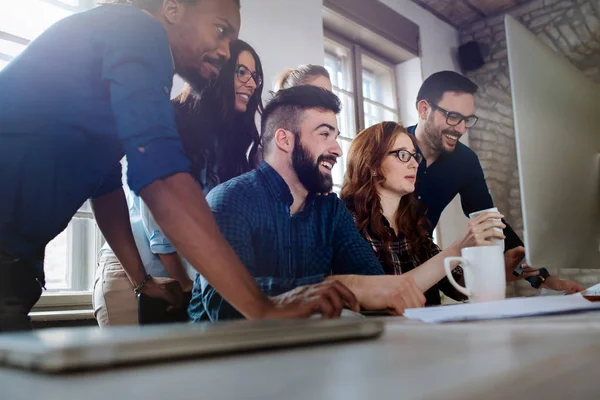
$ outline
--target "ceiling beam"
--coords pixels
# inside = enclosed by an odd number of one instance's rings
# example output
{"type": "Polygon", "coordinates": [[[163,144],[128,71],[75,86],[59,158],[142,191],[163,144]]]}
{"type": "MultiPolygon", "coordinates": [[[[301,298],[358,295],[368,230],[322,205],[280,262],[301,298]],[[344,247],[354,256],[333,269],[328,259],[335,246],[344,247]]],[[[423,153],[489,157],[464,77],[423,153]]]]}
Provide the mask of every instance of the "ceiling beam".
{"type": "Polygon", "coordinates": [[[490,15],[506,9],[511,8],[518,5],[518,1],[514,0],[467,0],[471,3],[485,14],[490,15]]]}
{"type": "Polygon", "coordinates": [[[476,4],[472,4],[475,2],[471,0],[463,0],[464,4],[471,10],[477,14],[480,18],[487,18],[488,14],[483,10],[479,8],[476,4]]]}
{"type": "Polygon", "coordinates": [[[459,30],[460,26],[446,18],[446,17],[436,10],[427,4],[420,0],[413,0],[415,3],[438,18],[459,30]]]}

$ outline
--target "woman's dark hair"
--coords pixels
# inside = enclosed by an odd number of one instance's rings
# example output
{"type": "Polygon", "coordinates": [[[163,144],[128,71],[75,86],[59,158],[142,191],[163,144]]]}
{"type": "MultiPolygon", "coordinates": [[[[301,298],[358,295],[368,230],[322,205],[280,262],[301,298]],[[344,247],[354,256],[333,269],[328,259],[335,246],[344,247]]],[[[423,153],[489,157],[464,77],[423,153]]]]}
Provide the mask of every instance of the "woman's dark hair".
{"type": "MultiPolygon", "coordinates": [[[[212,177],[203,179],[200,175],[207,165],[213,165],[218,159],[218,181],[223,182],[251,170],[253,166],[249,160],[254,160],[259,144],[259,136],[256,123],[256,113],[262,114],[263,109],[262,100],[263,83],[257,87],[249,101],[245,113],[240,113],[235,110],[234,78],[238,65],[238,56],[244,51],[250,52],[254,58],[257,76],[264,80],[260,59],[254,49],[243,40],[236,40],[230,44],[231,58],[222,68],[217,78],[199,94],[194,91],[191,86],[186,84],[183,93],[173,100],[175,106],[177,127],[186,153],[192,164],[192,175],[201,182],[212,177]],[[214,146],[215,137],[219,146],[214,146]]],[[[211,167],[206,170],[211,175],[211,167]]]]}
{"type": "MultiPolygon", "coordinates": [[[[381,209],[381,203],[376,187],[377,183],[381,184],[385,179],[381,166],[384,159],[391,149],[398,135],[406,134],[417,148],[416,139],[396,122],[381,122],[360,132],[353,141],[348,153],[347,164],[343,187],[340,196],[354,216],[357,228],[362,232],[366,229],[372,237],[381,241],[381,257],[385,268],[393,265],[390,244],[393,238],[389,230],[384,224],[384,219],[381,209]]],[[[419,257],[427,256],[422,254],[429,240],[428,229],[428,219],[422,211],[421,205],[412,193],[402,196],[396,214],[396,224],[399,233],[405,236],[412,252],[419,257]]],[[[394,270],[384,271],[389,274],[393,274],[394,270]]]]}

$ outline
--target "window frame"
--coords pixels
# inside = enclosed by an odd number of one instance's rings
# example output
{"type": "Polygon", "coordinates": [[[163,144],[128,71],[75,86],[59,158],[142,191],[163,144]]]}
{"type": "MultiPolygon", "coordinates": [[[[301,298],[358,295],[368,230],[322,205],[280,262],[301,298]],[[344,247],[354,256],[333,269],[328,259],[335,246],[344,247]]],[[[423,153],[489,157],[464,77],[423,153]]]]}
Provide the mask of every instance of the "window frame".
{"type": "MultiPolygon", "coordinates": [[[[78,0],[79,6],[72,6],[59,0],[37,0],[37,1],[49,4],[56,7],[75,13],[90,9],[97,5],[98,0],[78,0]]],[[[0,29],[0,40],[4,40],[8,42],[12,42],[26,47],[30,44],[32,40],[4,31],[0,29]]],[[[15,57],[0,52],[0,61],[8,63],[15,57]]]]}
{"type": "MultiPolygon", "coordinates": [[[[376,105],[382,107],[399,116],[397,84],[397,80],[395,67],[393,63],[378,55],[362,45],[354,43],[351,40],[324,27],[324,37],[329,40],[337,43],[349,49],[351,54],[351,67],[353,90],[353,98],[355,105],[355,111],[354,109],[356,128],[357,132],[353,136],[365,128],[364,113],[364,101],[366,100],[371,103],[376,103],[376,105]],[[363,55],[372,59],[388,68],[391,75],[393,97],[394,95],[395,108],[374,101],[370,99],[365,99],[362,86],[362,72],[363,68],[362,57],[363,55]]],[[[324,48],[324,54],[327,52],[324,48]]]]}
{"type": "MultiPolygon", "coordinates": [[[[342,132],[338,139],[350,144],[357,134],[365,128],[365,115],[364,102],[366,101],[394,113],[398,119],[400,114],[398,106],[399,102],[397,88],[397,80],[395,67],[393,63],[374,53],[362,45],[353,42],[347,38],[325,27],[324,28],[324,39],[347,49],[349,53],[350,63],[350,69],[352,88],[352,92],[336,87],[333,88],[351,97],[354,104],[353,116],[355,127],[355,132],[342,132]],[[363,55],[369,58],[389,69],[392,83],[392,92],[396,109],[364,97],[363,88],[363,66],[362,59],[363,55]]],[[[323,51],[324,60],[327,55],[334,56],[336,55],[327,49],[328,45],[326,42],[323,51]]],[[[334,183],[334,191],[340,191],[343,183],[334,183]]],[[[342,176],[345,172],[346,167],[344,164],[342,176]]]]}

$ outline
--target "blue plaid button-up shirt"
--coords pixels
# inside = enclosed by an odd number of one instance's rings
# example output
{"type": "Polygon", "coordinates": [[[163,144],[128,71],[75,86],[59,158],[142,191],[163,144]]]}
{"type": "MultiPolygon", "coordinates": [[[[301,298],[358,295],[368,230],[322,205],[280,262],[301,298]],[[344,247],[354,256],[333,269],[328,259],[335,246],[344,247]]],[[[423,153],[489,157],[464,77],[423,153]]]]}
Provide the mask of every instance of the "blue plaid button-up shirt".
{"type": "MultiPolygon", "coordinates": [[[[383,275],[384,271],[369,245],[360,235],[356,228],[352,217],[342,201],[334,193],[327,196],[309,194],[304,209],[293,215],[289,214],[293,199],[289,188],[281,176],[267,163],[262,162],[257,169],[233,179],[214,188],[207,197],[220,230],[265,294],[275,296],[300,286],[322,282],[326,276],[344,274],[383,275]]],[[[240,314],[220,297],[204,278],[198,275],[195,281],[189,311],[191,321],[241,318],[240,314]]]]}

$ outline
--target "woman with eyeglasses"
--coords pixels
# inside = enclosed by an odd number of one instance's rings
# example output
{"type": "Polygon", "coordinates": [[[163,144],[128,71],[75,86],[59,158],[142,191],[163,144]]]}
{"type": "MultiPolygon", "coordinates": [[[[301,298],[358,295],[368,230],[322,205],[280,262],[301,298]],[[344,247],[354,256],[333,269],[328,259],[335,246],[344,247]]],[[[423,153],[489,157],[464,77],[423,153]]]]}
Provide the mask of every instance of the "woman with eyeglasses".
{"type": "MultiPolygon", "coordinates": [[[[462,238],[443,251],[434,243],[428,232],[428,220],[423,207],[413,195],[418,167],[423,158],[417,150],[415,138],[396,122],[382,122],[360,132],[352,142],[347,158],[347,167],[343,187],[340,195],[353,215],[358,229],[363,237],[372,247],[387,274],[399,275],[412,270],[419,271],[419,275],[413,275],[417,284],[423,291],[427,300],[425,305],[440,305],[441,299],[439,291],[456,300],[464,300],[465,296],[457,291],[445,277],[443,259],[450,256],[459,256],[462,248],[489,244],[492,238],[503,238],[503,234],[490,228],[503,228],[504,224],[498,220],[502,215],[495,213],[485,213],[472,220],[467,231],[462,238]]],[[[464,285],[461,267],[456,267],[453,272],[455,279],[464,285]]]]}
{"type": "Polygon", "coordinates": [[[238,40],[230,46],[231,58],[222,68],[216,80],[199,95],[187,84],[181,95],[174,100],[177,124],[185,151],[192,163],[192,173],[203,187],[205,194],[218,184],[249,171],[254,167],[254,160],[259,141],[259,136],[255,120],[256,113],[262,114],[263,69],[259,57],[253,48],[243,40],[238,40]]]}
{"type": "MultiPolygon", "coordinates": [[[[262,113],[263,70],[259,57],[251,46],[238,39],[230,45],[231,58],[222,68],[217,78],[199,94],[187,83],[181,95],[173,100],[177,126],[186,154],[191,162],[191,172],[206,194],[218,184],[251,170],[254,166],[252,160],[258,147],[259,137],[255,121],[256,112],[262,113]]],[[[138,249],[147,272],[154,277],[170,277],[178,281],[187,297],[184,303],[188,302],[193,286],[193,282],[183,260],[159,229],[142,200],[132,193],[128,193],[128,201],[132,228],[138,249]]],[[[117,258],[109,247],[104,246],[96,273],[93,299],[95,316],[100,326],[115,325],[133,325],[138,323],[138,303],[131,284],[117,258]]]]}

